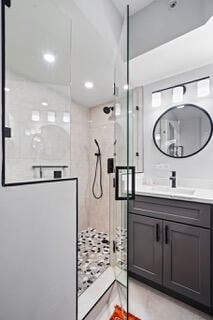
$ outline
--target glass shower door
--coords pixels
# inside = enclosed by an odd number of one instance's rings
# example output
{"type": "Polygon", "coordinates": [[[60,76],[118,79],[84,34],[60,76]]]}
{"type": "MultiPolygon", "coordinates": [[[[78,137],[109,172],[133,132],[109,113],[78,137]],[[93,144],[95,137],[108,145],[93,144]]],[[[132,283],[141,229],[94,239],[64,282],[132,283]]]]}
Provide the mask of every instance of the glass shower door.
{"type": "Polygon", "coordinates": [[[127,14],[124,21],[116,63],[114,79],[115,79],[114,88],[114,107],[115,123],[114,130],[115,134],[114,141],[114,174],[115,172],[114,183],[113,218],[114,239],[113,244],[113,252],[115,277],[117,281],[119,296],[119,300],[122,308],[126,311],[128,311],[128,232],[128,206],[130,199],[134,198],[135,181],[134,178],[134,167],[130,166],[129,159],[129,78],[129,5],[127,8],[127,14]]]}

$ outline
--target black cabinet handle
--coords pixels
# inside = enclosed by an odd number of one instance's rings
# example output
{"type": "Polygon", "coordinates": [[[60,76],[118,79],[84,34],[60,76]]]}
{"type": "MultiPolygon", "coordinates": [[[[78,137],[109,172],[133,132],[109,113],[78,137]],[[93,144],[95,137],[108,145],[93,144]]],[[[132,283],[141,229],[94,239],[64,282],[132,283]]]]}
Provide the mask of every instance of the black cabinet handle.
{"type": "Polygon", "coordinates": [[[169,240],[168,238],[168,234],[169,228],[167,224],[165,227],[165,244],[168,244],[169,240]]]}
{"type": "Polygon", "coordinates": [[[159,224],[156,224],[156,241],[159,242],[160,238],[160,237],[159,230],[160,232],[159,224]]]}

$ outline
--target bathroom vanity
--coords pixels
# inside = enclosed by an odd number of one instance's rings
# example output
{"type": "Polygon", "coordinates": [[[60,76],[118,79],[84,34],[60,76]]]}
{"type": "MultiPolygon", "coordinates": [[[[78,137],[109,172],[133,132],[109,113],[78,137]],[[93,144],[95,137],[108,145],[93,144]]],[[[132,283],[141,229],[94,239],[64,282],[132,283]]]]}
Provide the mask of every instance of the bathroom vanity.
{"type": "Polygon", "coordinates": [[[212,220],[212,204],[210,199],[200,196],[193,195],[189,188],[187,195],[187,189],[183,189],[182,193],[171,193],[164,190],[156,191],[161,188],[156,186],[155,189],[148,187],[137,193],[135,199],[130,201],[129,216],[129,271],[132,276],[141,281],[174,297],[212,314],[212,297],[213,293],[212,286],[213,265],[212,267],[213,248],[212,231],[213,227],[212,220]]]}

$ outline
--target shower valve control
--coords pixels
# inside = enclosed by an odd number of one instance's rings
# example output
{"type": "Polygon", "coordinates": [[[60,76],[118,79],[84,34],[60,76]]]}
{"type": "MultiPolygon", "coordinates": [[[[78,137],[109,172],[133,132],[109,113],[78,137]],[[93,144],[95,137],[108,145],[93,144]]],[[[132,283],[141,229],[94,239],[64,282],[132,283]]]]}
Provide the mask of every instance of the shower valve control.
{"type": "Polygon", "coordinates": [[[114,158],[108,158],[107,161],[107,173],[109,174],[114,172],[114,158]]]}

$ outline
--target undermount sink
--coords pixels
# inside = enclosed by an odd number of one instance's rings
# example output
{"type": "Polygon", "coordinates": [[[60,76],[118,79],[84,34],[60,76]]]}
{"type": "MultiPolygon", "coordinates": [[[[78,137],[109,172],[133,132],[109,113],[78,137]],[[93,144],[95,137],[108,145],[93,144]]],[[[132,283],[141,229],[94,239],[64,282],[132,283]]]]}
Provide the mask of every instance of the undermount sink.
{"type": "Polygon", "coordinates": [[[176,187],[178,188],[173,188],[166,186],[162,186],[158,185],[160,186],[153,186],[152,189],[154,191],[163,192],[173,194],[191,195],[192,195],[196,192],[195,191],[194,189],[186,188],[176,187]]]}

